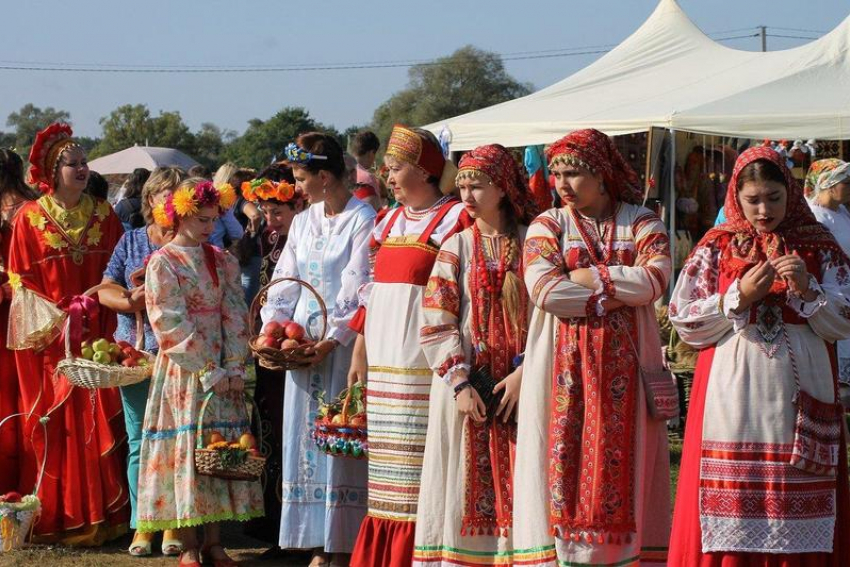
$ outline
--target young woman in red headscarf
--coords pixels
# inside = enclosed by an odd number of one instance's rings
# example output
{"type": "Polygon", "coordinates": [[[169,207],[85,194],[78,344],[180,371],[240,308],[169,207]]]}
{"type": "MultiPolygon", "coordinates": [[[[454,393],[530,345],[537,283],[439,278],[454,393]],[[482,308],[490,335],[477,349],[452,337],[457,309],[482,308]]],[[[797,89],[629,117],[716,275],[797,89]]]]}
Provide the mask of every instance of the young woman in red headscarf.
{"type": "MultiPolygon", "coordinates": [[[[24,164],[20,156],[11,149],[3,148],[0,151],[0,421],[7,417],[20,412],[17,372],[14,351],[7,348],[7,331],[9,319],[9,308],[12,291],[7,272],[12,232],[18,210],[29,201],[36,198],[35,192],[24,183],[24,164]]],[[[23,418],[11,418],[0,430],[0,494],[18,490],[19,457],[20,449],[20,426],[23,418]]]]}
{"type": "Polygon", "coordinates": [[[436,138],[427,131],[397,126],[393,129],[384,159],[389,171],[388,182],[397,200],[405,205],[389,212],[374,228],[371,243],[374,281],[360,288],[360,311],[351,326],[363,331],[355,346],[349,381],[365,380],[367,384],[367,419],[369,431],[368,496],[368,515],[361,525],[351,562],[352,567],[403,567],[411,565],[425,440],[427,428],[432,372],[420,345],[419,335],[422,324],[422,297],[441,244],[452,235],[467,227],[471,222],[460,201],[451,194],[455,185],[456,167],[444,158],[436,138]]]}
{"type": "Polygon", "coordinates": [[[524,350],[530,303],[522,279],[521,249],[527,228],[537,211],[524,178],[510,153],[500,145],[487,145],[472,150],[461,158],[457,182],[467,213],[476,220],[473,226],[447,239],[440,250],[425,291],[423,305],[422,348],[435,374],[430,395],[428,427],[421,484],[430,489],[420,491],[413,565],[453,564],[500,565],[512,550],[510,531],[512,523],[512,476],[516,434],[515,412],[522,376],[521,354],[524,350]],[[497,405],[494,390],[501,399],[497,405]]]}
{"type": "Polygon", "coordinates": [[[513,561],[518,565],[633,565],[666,564],[666,546],[669,534],[669,460],[665,421],[650,417],[640,369],[657,370],[661,367],[661,346],[653,303],[664,294],[671,271],[668,237],[661,219],[641,205],[643,197],[637,177],[608,137],[596,130],[576,131],[552,145],[546,154],[564,207],[543,212],[529,227],[524,246],[525,282],[535,307],[528,333],[520,401],[514,491],[513,561]]]}
{"type": "MultiPolygon", "coordinates": [[[[45,441],[35,416],[48,416],[46,469],[38,495],[42,504],[42,512],[34,530],[38,540],[79,545],[98,545],[127,531],[129,512],[123,445],[125,438],[120,394],[117,389],[86,390],[73,387],[62,374],[54,374],[55,365],[64,357],[64,341],[59,339],[38,352],[32,348],[17,351],[16,356],[22,409],[35,415],[26,424],[23,450],[20,486],[21,493],[33,491],[45,441]]],[[[120,221],[107,202],[84,194],[89,172],[84,150],[71,137],[71,128],[64,124],[53,124],[38,134],[30,154],[30,182],[44,193],[37,201],[28,203],[19,211],[11,242],[9,269],[22,286],[55,304],[60,304],[100,283],[111,254],[123,231],[120,221]]],[[[91,308],[88,326],[92,338],[111,337],[116,324],[114,316],[104,309],[91,308]]],[[[17,297],[12,302],[12,319],[17,323],[31,323],[32,313],[15,313],[17,297]]]]}
{"type": "Polygon", "coordinates": [[[833,342],[850,337],[850,263],[831,234],[817,222],[784,161],[773,149],[761,147],[745,151],[736,163],[725,201],[727,222],[706,234],[686,263],[669,305],[670,318],[683,340],[701,349],[692,392],[677,495],[670,554],[670,564],[692,566],[842,566],[850,564],[850,526],[846,445],[841,406],[836,402],[837,374],[833,342]]]}

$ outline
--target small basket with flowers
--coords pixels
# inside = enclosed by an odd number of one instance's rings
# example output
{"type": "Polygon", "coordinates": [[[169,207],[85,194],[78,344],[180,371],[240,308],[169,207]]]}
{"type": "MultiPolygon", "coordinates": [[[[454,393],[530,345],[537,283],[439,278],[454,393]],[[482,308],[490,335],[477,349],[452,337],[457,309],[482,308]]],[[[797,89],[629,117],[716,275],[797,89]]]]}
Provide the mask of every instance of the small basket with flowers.
{"type": "MultiPolygon", "coordinates": [[[[196,435],[196,446],[194,451],[195,469],[199,475],[209,476],[229,480],[256,481],[261,477],[267,459],[261,455],[259,449],[262,443],[262,431],[259,427],[260,438],[258,442],[250,432],[243,433],[238,440],[228,441],[222,434],[217,431],[206,432],[203,424],[207,408],[211,399],[216,393],[211,391],[205,396],[199,415],[199,423],[196,435]]],[[[257,407],[244,396],[243,400],[252,406],[254,418],[259,419],[257,407]]]]}

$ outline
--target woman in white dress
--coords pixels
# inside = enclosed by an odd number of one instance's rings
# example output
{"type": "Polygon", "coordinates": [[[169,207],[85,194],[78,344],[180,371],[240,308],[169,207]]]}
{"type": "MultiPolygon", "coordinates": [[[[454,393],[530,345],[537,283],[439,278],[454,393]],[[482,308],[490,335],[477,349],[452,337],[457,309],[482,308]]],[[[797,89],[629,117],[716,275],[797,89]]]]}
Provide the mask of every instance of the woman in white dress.
{"type": "MultiPolygon", "coordinates": [[[[850,200],[850,164],[834,158],[819,160],[812,164],[806,177],[804,190],[816,219],[831,232],[845,253],[850,255],[850,213],[846,208],[850,200]]],[[[837,345],[838,368],[840,385],[844,395],[850,394],[850,340],[838,340],[837,345]]]]}
{"type": "MultiPolygon", "coordinates": [[[[284,399],[284,449],[282,471],[282,507],[279,544],[282,549],[313,549],[312,566],[326,565],[330,557],[351,554],[361,521],[366,514],[366,461],[346,458],[331,458],[317,449],[310,435],[318,409],[320,393],[330,400],[345,388],[355,333],[348,326],[358,307],[357,289],[369,280],[369,240],[374,224],[375,210],[350,195],[343,180],[344,171],[343,152],[336,140],[326,134],[306,133],[287,148],[287,158],[292,164],[296,185],[315,203],[294,218],[285,247],[274,272],[274,278],[293,277],[307,282],[318,291],[328,308],[328,336],[312,348],[306,361],[310,367],[287,372],[284,399]]],[[[263,322],[291,320],[301,325],[314,336],[321,332],[321,314],[317,299],[302,285],[285,282],[273,287],[261,313],[263,322]]],[[[335,561],[348,562],[346,557],[335,557],[335,561]]]]}
{"type": "Polygon", "coordinates": [[[449,238],[442,246],[427,284],[423,302],[422,348],[435,375],[431,387],[428,426],[421,485],[443,489],[420,491],[413,565],[503,565],[511,552],[513,463],[516,441],[515,408],[519,395],[530,301],[522,281],[521,249],[527,226],[537,210],[524,178],[510,153],[499,144],[478,147],[462,157],[457,181],[463,203],[476,224],[449,238]],[[493,398],[490,392],[501,392],[501,400],[488,408],[482,399],[493,398]],[[490,380],[475,380],[487,373],[490,380]]]}

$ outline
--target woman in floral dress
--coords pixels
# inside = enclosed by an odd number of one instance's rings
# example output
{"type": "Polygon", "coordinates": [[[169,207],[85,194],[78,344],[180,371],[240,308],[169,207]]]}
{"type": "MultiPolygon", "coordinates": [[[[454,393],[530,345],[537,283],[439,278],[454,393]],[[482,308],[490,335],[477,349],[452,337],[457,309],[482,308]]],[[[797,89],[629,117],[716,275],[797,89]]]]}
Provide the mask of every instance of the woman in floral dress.
{"type": "Polygon", "coordinates": [[[239,282],[240,270],[235,258],[206,243],[220,214],[235,204],[236,194],[228,184],[216,189],[211,182],[195,178],[184,181],[167,201],[153,210],[157,224],[174,227],[175,238],[152,256],[146,272],[146,302],[149,319],[160,348],[154,368],[143,427],[137,519],[139,532],[179,528],[184,549],[179,561],[181,565],[198,565],[199,555],[221,567],[234,565],[220,545],[218,522],[230,520],[242,521],[263,515],[263,500],[259,482],[229,481],[197,474],[194,467],[194,447],[199,426],[207,433],[216,431],[232,442],[249,428],[242,396],[247,352],[246,304],[239,282]],[[204,544],[199,553],[194,527],[205,524],[204,544]],[[200,407],[211,391],[212,395],[201,424],[200,407]]]}

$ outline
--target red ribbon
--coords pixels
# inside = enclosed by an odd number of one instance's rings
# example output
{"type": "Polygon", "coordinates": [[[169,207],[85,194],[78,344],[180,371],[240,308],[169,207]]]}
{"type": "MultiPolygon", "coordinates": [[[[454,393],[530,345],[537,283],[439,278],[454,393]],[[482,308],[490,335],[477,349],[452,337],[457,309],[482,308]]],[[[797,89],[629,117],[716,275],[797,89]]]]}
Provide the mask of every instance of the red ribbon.
{"type": "Polygon", "coordinates": [[[78,357],[81,356],[81,346],[84,336],[84,329],[90,331],[94,326],[98,319],[99,309],[99,302],[90,296],[80,295],[63,298],[58,307],[69,314],[69,328],[71,348],[73,354],[78,357]]]}

